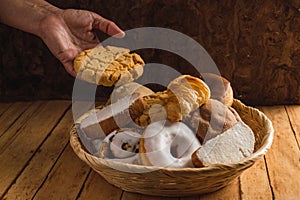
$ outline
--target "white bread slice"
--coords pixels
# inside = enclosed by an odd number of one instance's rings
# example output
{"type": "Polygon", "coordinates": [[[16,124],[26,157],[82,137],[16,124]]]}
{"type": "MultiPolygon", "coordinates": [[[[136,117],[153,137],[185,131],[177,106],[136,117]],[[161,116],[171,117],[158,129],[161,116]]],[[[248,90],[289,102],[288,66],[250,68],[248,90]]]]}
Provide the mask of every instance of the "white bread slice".
{"type": "Polygon", "coordinates": [[[223,133],[209,140],[201,147],[193,153],[192,158],[193,163],[195,167],[203,167],[208,166],[214,164],[228,164],[238,162],[244,158],[249,156],[253,153],[254,149],[255,140],[253,131],[243,122],[241,121],[235,124],[234,126],[227,130],[223,133]]]}

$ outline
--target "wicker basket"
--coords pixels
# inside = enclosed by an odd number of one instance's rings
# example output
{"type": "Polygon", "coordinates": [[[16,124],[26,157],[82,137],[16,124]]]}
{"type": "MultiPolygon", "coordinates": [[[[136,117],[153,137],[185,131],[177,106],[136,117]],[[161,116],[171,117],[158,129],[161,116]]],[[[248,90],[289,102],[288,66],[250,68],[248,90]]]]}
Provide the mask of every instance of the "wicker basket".
{"type": "Polygon", "coordinates": [[[78,156],[105,179],[110,183],[126,191],[134,192],[143,194],[165,196],[183,196],[207,193],[218,190],[229,184],[245,170],[250,167],[265,154],[270,147],[273,139],[273,128],[271,122],[263,113],[256,109],[245,105],[238,100],[234,100],[233,106],[240,115],[244,122],[250,126],[254,132],[256,140],[255,151],[251,156],[237,163],[233,163],[229,165],[218,165],[202,168],[166,168],[134,165],[105,160],[96,157],[88,153],[83,147],[79,140],[75,127],[72,127],[70,134],[70,143],[73,149],[78,156]]]}

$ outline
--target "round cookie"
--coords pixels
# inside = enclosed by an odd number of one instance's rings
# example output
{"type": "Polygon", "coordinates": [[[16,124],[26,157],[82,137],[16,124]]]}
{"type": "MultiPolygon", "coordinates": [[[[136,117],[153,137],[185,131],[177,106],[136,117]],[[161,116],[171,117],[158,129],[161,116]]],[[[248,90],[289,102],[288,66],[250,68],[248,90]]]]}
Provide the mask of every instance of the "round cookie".
{"type": "Polygon", "coordinates": [[[77,74],[77,77],[88,82],[95,84],[106,86],[121,85],[132,81],[136,79],[142,75],[143,71],[144,62],[138,54],[134,53],[130,53],[130,50],[125,48],[110,46],[103,47],[101,46],[94,47],[96,48],[86,50],[80,53],[74,60],[74,69],[77,74]]]}

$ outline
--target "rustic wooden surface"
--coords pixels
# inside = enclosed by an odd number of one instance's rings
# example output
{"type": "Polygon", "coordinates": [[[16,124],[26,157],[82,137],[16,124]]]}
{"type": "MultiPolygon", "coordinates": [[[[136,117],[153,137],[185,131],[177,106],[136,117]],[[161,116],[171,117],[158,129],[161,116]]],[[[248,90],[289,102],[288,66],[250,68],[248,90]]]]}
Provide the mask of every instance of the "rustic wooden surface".
{"type": "MultiPolygon", "coordinates": [[[[67,1],[59,0],[48,0],[53,4],[62,8],[78,8],[92,10],[114,21],[125,30],[142,27],[153,26],[169,28],[183,33],[191,37],[203,45],[216,63],[222,75],[231,81],[234,89],[235,97],[250,105],[300,104],[300,5],[298,0],[257,0],[253,1],[243,0],[226,0],[222,1],[196,0],[176,0],[172,1],[166,0],[129,0],[125,1],[115,0],[71,0],[67,1]]],[[[5,26],[0,24],[0,100],[25,99],[47,99],[51,98],[70,99],[74,80],[67,74],[58,60],[54,58],[40,39],[29,34],[5,26]]],[[[173,67],[183,73],[194,73],[192,66],[178,56],[158,50],[149,49],[140,51],[146,62],[157,62],[173,67]]],[[[97,95],[101,97],[107,97],[111,89],[102,87],[97,95]]],[[[108,38],[103,34],[98,34],[101,40],[108,38]]]]}
{"type": "Polygon", "coordinates": [[[0,199],[14,200],[19,199],[45,199],[64,200],[68,199],[93,200],[116,200],[152,200],[156,199],[169,200],[193,200],[240,199],[244,200],[261,199],[287,199],[294,200],[299,199],[300,191],[300,127],[299,123],[300,117],[300,106],[291,105],[283,106],[258,107],[272,120],[275,131],[274,141],[271,148],[264,157],[252,167],[244,172],[235,182],[216,192],[199,196],[171,198],[149,196],[126,192],[109,184],[76,156],[69,144],[69,131],[73,121],[71,110],[71,101],[35,101],[30,102],[0,103],[0,117],[1,121],[0,132],[0,199]]]}

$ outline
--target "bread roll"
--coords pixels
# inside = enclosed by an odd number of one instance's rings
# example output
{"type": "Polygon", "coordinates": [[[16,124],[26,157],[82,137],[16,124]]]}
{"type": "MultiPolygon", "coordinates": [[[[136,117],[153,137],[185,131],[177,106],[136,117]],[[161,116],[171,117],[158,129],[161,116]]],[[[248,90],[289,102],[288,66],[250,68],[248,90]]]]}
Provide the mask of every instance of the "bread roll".
{"type": "Polygon", "coordinates": [[[186,119],[187,124],[188,124],[197,131],[197,136],[200,141],[204,143],[208,140],[222,133],[231,127],[239,121],[241,121],[241,119],[237,112],[232,108],[224,104],[217,100],[210,99],[197,110],[191,114],[191,117],[186,119]]]}
{"type": "Polygon", "coordinates": [[[225,104],[229,106],[231,106],[233,102],[233,90],[229,81],[225,78],[219,75],[211,73],[202,73],[201,75],[203,79],[210,89],[211,93],[211,98],[214,99],[218,100],[225,104]]]}

